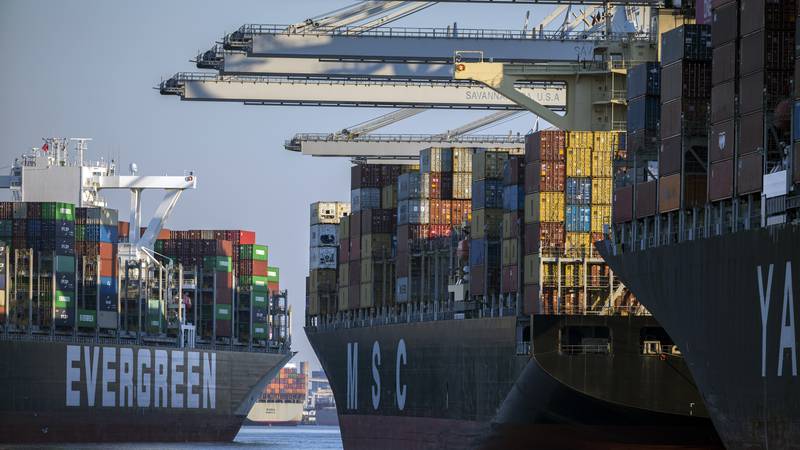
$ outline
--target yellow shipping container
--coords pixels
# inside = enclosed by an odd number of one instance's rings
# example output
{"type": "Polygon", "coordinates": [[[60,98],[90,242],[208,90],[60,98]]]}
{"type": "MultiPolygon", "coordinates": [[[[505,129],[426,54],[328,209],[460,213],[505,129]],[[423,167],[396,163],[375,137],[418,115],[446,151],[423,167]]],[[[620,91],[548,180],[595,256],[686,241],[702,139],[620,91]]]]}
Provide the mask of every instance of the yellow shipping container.
{"type": "Polygon", "coordinates": [[[525,223],[546,222],[563,222],[565,219],[565,194],[562,192],[538,192],[540,193],[527,194],[525,198],[525,223]]]}
{"type": "Polygon", "coordinates": [[[471,237],[474,239],[483,239],[487,237],[492,238],[496,238],[502,235],[503,210],[495,209],[482,209],[473,211],[471,219],[471,237]]]}
{"type": "Polygon", "coordinates": [[[592,205],[608,205],[612,204],[613,188],[613,178],[592,178],[592,205]]]}
{"type": "Polygon", "coordinates": [[[542,277],[542,281],[543,285],[548,286],[556,286],[558,282],[558,263],[552,262],[543,262],[541,269],[542,277]]]}
{"type": "Polygon", "coordinates": [[[569,177],[587,177],[591,175],[592,159],[592,153],[591,148],[587,147],[582,148],[568,148],[566,156],[566,175],[569,177]]]}
{"type": "Polygon", "coordinates": [[[349,309],[348,303],[349,297],[349,289],[348,285],[343,287],[339,287],[338,292],[338,303],[340,312],[349,309]]]}
{"type": "Polygon", "coordinates": [[[593,149],[596,150],[608,151],[612,151],[619,146],[619,138],[620,132],[612,131],[595,131],[594,134],[593,149]]]}
{"type": "Polygon", "coordinates": [[[375,300],[374,289],[375,285],[372,283],[362,283],[360,286],[360,297],[359,299],[361,308],[372,308],[375,304],[375,300]]]}
{"type": "Polygon", "coordinates": [[[591,244],[591,237],[590,233],[568,232],[566,234],[566,242],[565,249],[567,256],[574,257],[579,257],[588,254],[591,244]]]}
{"type": "Polygon", "coordinates": [[[594,144],[594,132],[590,131],[570,131],[568,134],[567,148],[580,148],[589,149],[593,148],[594,144]]]}
{"type": "Polygon", "coordinates": [[[584,285],[584,268],[582,263],[571,263],[563,265],[562,285],[569,287],[578,287],[584,285]]]}
{"type": "Polygon", "coordinates": [[[518,241],[515,237],[514,239],[504,239],[502,242],[502,264],[504,267],[507,266],[518,265],[518,241]]]}
{"type": "Polygon", "coordinates": [[[609,205],[593,205],[591,209],[591,232],[603,232],[603,225],[609,225],[611,222],[612,207],[609,205]]]}
{"type": "Polygon", "coordinates": [[[595,148],[592,153],[592,162],[591,177],[613,177],[613,167],[612,152],[605,150],[598,150],[595,148]]]}

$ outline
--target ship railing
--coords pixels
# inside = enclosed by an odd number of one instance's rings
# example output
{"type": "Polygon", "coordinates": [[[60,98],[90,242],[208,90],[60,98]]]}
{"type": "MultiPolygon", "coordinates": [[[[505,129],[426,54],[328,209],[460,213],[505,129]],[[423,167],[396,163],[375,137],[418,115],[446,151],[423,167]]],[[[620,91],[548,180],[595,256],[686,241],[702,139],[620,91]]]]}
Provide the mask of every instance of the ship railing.
{"type": "MultiPolygon", "coordinates": [[[[166,337],[142,337],[138,339],[133,335],[127,337],[103,336],[97,336],[90,334],[50,334],[49,332],[29,333],[25,330],[4,330],[0,334],[0,340],[11,341],[38,342],[53,342],[92,345],[104,344],[113,345],[140,345],[145,344],[149,346],[169,348],[180,348],[180,344],[177,339],[166,337]]],[[[231,351],[255,353],[285,353],[289,351],[288,344],[276,341],[269,341],[264,345],[255,345],[251,346],[247,343],[221,344],[204,343],[197,341],[194,348],[198,349],[220,351],[231,351]]]]}
{"type": "Polygon", "coordinates": [[[610,342],[606,344],[560,344],[560,352],[568,354],[611,354],[611,344],[610,342]]]}

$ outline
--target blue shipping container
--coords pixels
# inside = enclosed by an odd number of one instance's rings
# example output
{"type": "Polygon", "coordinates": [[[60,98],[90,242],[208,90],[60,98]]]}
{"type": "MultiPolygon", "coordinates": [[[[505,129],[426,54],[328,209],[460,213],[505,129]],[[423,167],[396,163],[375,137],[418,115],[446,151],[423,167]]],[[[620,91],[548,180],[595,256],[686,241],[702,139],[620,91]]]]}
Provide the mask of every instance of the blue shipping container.
{"type": "Polygon", "coordinates": [[[566,203],[569,205],[587,205],[591,204],[591,191],[592,183],[591,178],[573,178],[571,177],[566,179],[566,203]]]}
{"type": "Polygon", "coordinates": [[[566,220],[565,227],[567,232],[591,232],[591,210],[589,206],[568,205],[566,208],[566,220]]]}
{"type": "Polygon", "coordinates": [[[451,148],[427,148],[420,151],[420,170],[423,173],[438,172],[452,172],[453,163],[453,154],[451,148]],[[433,157],[437,160],[432,171],[432,153],[437,154],[433,157]]]}
{"type": "MultiPolygon", "coordinates": [[[[476,239],[474,240],[470,240],[470,266],[486,265],[487,239],[476,239]]],[[[498,267],[500,260],[500,241],[488,241],[488,265],[491,267],[498,267]]]]}
{"type": "Polygon", "coordinates": [[[117,301],[116,294],[101,294],[98,301],[98,306],[100,311],[117,311],[117,301]]]}
{"type": "Polygon", "coordinates": [[[410,199],[421,198],[421,176],[419,172],[407,172],[409,173],[400,174],[398,178],[398,200],[406,200],[410,199]]]}
{"type": "Polygon", "coordinates": [[[473,181],[472,188],[472,209],[475,210],[487,208],[503,208],[503,184],[501,180],[484,179],[484,180],[473,181]]]}
{"type": "Polygon", "coordinates": [[[503,198],[503,209],[507,211],[515,211],[524,210],[524,190],[522,185],[510,185],[504,187],[503,198]]]}
{"type": "Polygon", "coordinates": [[[56,272],[56,289],[62,291],[75,291],[75,273],[63,272],[56,272]]]}
{"type": "Polygon", "coordinates": [[[116,294],[117,290],[117,280],[112,277],[100,277],[100,294],[102,295],[106,294],[111,295],[116,294]]]}
{"type": "Polygon", "coordinates": [[[660,98],[652,96],[643,96],[628,100],[627,121],[627,131],[650,130],[657,130],[660,119],[660,98]]]}
{"type": "Polygon", "coordinates": [[[99,229],[99,241],[109,243],[117,243],[118,239],[118,227],[105,225],[101,225],[99,229]]]}

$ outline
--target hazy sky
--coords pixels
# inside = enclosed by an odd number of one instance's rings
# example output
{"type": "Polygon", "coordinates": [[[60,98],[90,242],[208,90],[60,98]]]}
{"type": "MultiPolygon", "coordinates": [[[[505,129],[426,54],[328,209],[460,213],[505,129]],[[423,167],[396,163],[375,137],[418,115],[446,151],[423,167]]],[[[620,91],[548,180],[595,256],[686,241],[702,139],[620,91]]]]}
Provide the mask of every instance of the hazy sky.
{"type": "MultiPolygon", "coordinates": [[[[293,308],[294,348],[300,352],[296,360],[309,360],[318,365],[303,332],[305,277],[308,273],[309,203],[319,200],[349,200],[349,160],[305,157],[282,149],[283,142],[297,132],[333,132],[389,111],[379,109],[248,106],[232,103],[181,102],[177,96],[161,96],[154,88],[160,80],[180,71],[198,71],[189,61],[227,33],[246,23],[292,24],[353,2],[328,0],[298,0],[291,2],[272,0],[221,1],[0,0],[0,49],[6,60],[0,73],[0,173],[6,173],[14,157],[41,143],[42,136],[92,137],[89,155],[117,159],[125,169],[131,161],[138,164],[140,174],[181,174],[192,169],[198,177],[198,189],[184,194],[167,226],[174,229],[248,229],[256,231],[258,242],[270,246],[270,264],[281,267],[281,286],[288,289],[293,308]]],[[[439,4],[392,26],[444,27],[457,21],[459,28],[521,29],[528,8],[534,18],[544,16],[552,7],[439,4]]],[[[441,132],[488,113],[429,111],[380,132],[441,132]]],[[[525,132],[532,127],[530,115],[490,129],[491,133],[525,132]]],[[[122,217],[128,217],[128,194],[107,195],[122,217]]],[[[145,194],[145,211],[150,214],[160,199],[159,193],[145,194]]],[[[8,193],[0,193],[0,199],[9,199],[8,193]]]]}

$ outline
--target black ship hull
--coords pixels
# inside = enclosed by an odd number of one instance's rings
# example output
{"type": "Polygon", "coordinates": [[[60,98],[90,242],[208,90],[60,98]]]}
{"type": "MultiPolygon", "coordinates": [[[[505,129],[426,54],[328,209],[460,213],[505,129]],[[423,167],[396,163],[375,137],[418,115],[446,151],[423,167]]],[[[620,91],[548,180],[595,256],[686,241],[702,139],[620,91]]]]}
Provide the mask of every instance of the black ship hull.
{"type": "Polygon", "coordinates": [[[681,358],[642,357],[639,347],[640,329],[659,326],[650,317],[533,316],[533,357],[517,350],[517,317],[435,321],[319,331],[307,327],[307,334],[328,376],[336,401],[345,449],[568,448],[644,448],[678,444],[686,448],[706,448],[720,445],[681,358]],[[558,333],[567,326],[608,327],[613,335],[613,353],[567,353],[558,350],[558,333]]]}
{"type": "Polygon", "coordinates": [[[795,331],[800,314],[794,304],[800,284],[800,226],[787,224],[740,232],[635,252],[615,252],[609,241],[598,246],[614,272],[663,325],[683,353],[716,428],[726,447],[733,449],[778,448],[798,448],[800,441],[800,382],[797,375],[797,357],[798,337],[795,331]]]}
{"type": "Polygon", "coordinates": [[[64,342],[46,337],[34,341],[35,337],[0,338],[0,427],[0,443],[161,442],[189,442],[232,441],[259,393],[292,355],[285,354],[193,349],[101,343],[83,343],[66,337],[64,342]]]}

